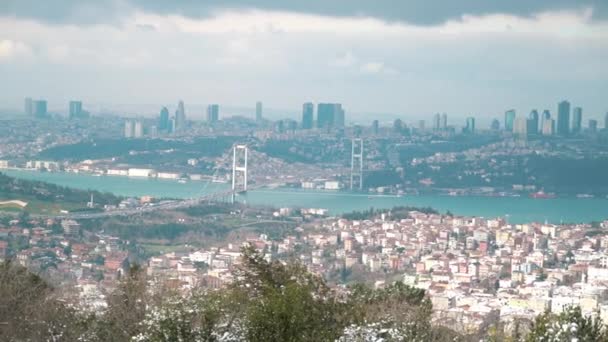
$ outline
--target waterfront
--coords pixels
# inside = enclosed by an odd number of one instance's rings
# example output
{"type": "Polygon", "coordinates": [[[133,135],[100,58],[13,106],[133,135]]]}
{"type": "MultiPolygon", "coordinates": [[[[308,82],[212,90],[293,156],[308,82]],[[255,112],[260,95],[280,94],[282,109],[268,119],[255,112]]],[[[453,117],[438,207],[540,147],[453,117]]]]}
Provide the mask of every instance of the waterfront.
{"type": "MultiPolygon", "coordinates": [[[[372,196],[342,192],[320,191],[308,191],[293,189],[265,189],[252,191],[237,198],[241,201],[251,204],[278,207],[303,207],[326,208],[332,215],[355,210],[364,210],[370,208],[390,208],[396,206],[424,206],[432,207],[443,213],[449,210],[453,213],[459,215],[490,217],[508,216],[509,222],[515,223],[548,221],[552,223],[601,221],[608,218],[608,200],[603,198],[573,198],[533,199],[525,197],[499,197],[423,195],[398,197],[394,196],[372,196]]],[[[91,189],[126,196],[137,196],[148,195],[156,197],[187,198],[197,197],[207,193],[227,188],[228,184],[191,181],[186,183],[178,183],[177,181],[113,176],[95,176],[87,174],[59,173],[17,170],[3,170],[2,172],[12,177],[37,180],[82,189],[91,189]]]]}

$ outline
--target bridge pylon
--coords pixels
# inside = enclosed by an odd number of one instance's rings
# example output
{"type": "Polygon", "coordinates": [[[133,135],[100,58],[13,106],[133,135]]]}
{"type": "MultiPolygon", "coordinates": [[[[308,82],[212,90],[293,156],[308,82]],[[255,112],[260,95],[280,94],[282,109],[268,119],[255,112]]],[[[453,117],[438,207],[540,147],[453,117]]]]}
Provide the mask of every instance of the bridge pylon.
{"type": "Polygon", "coordinates": [[[363,187],[363,140],[360,138],[352,138],[351,164],[350,187],[351,191],[356,188],[362,191],[363,187]]]}
{"type": "Polygon", "coordinates": [[[247,192],[248,176],[248,149],[247,145],[234,145],[233,148],[232,180],[232,191],[233,195],[239,192],[247,192]],[[239,191],[239,182],[238,180],[239,176],[242,180],[241,185],[242,187],[239,191]]]}

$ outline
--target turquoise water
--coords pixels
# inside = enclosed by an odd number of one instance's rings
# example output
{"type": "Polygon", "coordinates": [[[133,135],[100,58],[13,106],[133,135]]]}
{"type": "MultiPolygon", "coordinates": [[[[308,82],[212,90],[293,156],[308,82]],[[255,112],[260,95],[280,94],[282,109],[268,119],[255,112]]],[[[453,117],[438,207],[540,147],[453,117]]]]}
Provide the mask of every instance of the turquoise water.
{"type": "MultiPolygon", "coordinates": [[[[401,197],[389,196],[371,196],[341,192],[319,191],[309,191],[290,189],[266,189],[251,191],[237,198],[241,201],[251,204],[279,207],[303,207],[326,208],[332,215],[355,210],[363,210],[371,207],[380,208],[390,208],[394,206],[430,206],[442,212],[449,210],[457,215],[476,216],[490,218],[508,215],[509,222],[515,223],[548,221],[552,223],[601,221],[608,218],[608,199],[600,198],[581,199],[577,198],[533,199],[525,197],[478,197],[474,196],[458,197],[435,195],[405,196],[401,197]]],[[[4,170],[2,172],[14,177],[39,180],[70,187],[111,192],[119,195],[130,196],[150,195],[156,197],[189,198],[197,197],[210,192],[228,188],[227,184],[190,181],[183,184],[173,180],[163,180],[107,176],[98,177],[84,174],[37,172],[38,171],[4,170]]]]}

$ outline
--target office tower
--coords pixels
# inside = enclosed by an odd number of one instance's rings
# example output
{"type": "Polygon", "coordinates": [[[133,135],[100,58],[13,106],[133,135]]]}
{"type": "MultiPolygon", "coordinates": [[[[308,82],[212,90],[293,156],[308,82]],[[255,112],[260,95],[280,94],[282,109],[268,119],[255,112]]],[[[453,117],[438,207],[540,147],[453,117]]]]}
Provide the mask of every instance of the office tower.
{"type": "Polygon", "coordinates": [[[475,118],[473,117],[469,117],[466,119],[466,123],[465,132],[469,134],[474,134],[475,132],[475,118]]]}
{"type": "Polygon", "coordinates": [[[186,118],[185,109],[183,101],[179,100],[178,107],[175,114],[175,124],[174,131],[181,131],[185,129],[186,127],[186,118]]]}
{"type": "Polygon", "coordinates": [[[572,129],[572,133],[579,133],[581,132],[582,124],[582,108],[580,107],[574,107],[573,110],[572,129]]]}
{"type": "Polygon", "coordinates": [[[35,100],[37,101],[33,101],[34,113],[35,117],[38,118],[46,118],[47,116],[47,101],[45,100],[35,100]]]}
{"type": "Polygon", "coordinates": [[[373,120],[372,125],[372,134],[374,135],[378,135],[379,131],[379,121],[377,120],[373,120]]]}
{"type": "Polygon", "coordinates": [[[167,108],[163,107],[160,112],[159,120],[158,125],[158,130],[161,132],[165,132],[169,131],[169,112],[167,108]]]}
{"type": "Polygon", "coordinates": [[[542,113],[540,119],[540,126],[539,131],[542,133],[544,129],[544,122],[547,120],[551,119],[551,115],[549,110],[547,109],[545,109],[542,113]]]}
{"type": "Polygon", "coordinates": [[[289,119],[283,121],[285,121],[285,123],[284,125],[286,130],[293,133],[297,128],[297,121],[289,119]]]}
{"type": "Polygon", "coordinates": [[[336,107],[334,109],[334,120],[333,127],[338,128],[344,128],[345,124],[345,112],[341,105],[337,104],[336,103],[336,107]]]}
{"type": "Polygon", "coordinates": [[[263,116],[263,106],[262,102],[258,101],[256,104],[256,121],[258,122],[262,121],[263,116]]]}
{"type": "Polygon", "coordinates": [[[567,101],[563,101],[558,104],[557,128],[557,134],[560,135],[565,136],[569,134],[570,120],[570,103],[567,101]]]}
{"type": "Polygon", "coordinates": [[[134,135],[134,126],[132,120],[127,120],[125,121],[124,130],[124,137],[127,138],[132,138],[134,135]]]}
{"type": "Polygon", "coordinates": [[[598,124],[597,120],[591,119],[588,122],[589,132],[591,133],[595,133],[597,132],[597,128],[598,124]]]}
{"type": "Polygon", "coordinates": [[[550,118],[548,118],[544,120],[542,130],[542,135],[545,136],[552,136],[555,132],[555,120],[550,118]]]}
{"type": "Polygon", "coordinates": [[[493,119],[493,120],[490,127],[492,129],[490,130],[494,130],[496,131],[500,129],[500,123],[498,119],[493,119]]]}
{"type": "Polygon", "coordinates": [[[24,111],[27,116],[32,116],[34,113],[33,105],[33,101],[32,98],[28,98],[30,97],[24,99],[24,111]]]}
{"type": "Polygon", "coordinates": [[[72,119],[81,118],[83,113],[82,108],[82,102],[80,101],[70,101],[69,104],[69,118],[72,119]]]}
{"type": "Polygon", "coordinates": [[[525,137],[526,135],[527,137],[529,124],[528,123],[529,119],[527,119],[524,117],[516,117],[514,123],[513,133],[518,135],[521,137],[525,137]]]}
{"type": "Polygon", "coordinates": [[[439,131],[441,128],[441,115],[438,113],[437,112],[434,116],[433,123],[433,130],[435,131],[439,131]]]}
{"type": "Polygon", "coordinates": [[[285,125],[284,120],[280,120],[276,122],[274,126],[275,126],[274,128],[276,133],[284,133],[285,131],[285,125]]]}
{"type": "Polygon", "coordinates": [[[314,115],[314,107],[313,103],[308,102],[303,104],[302,115],[302,129],[312,129],[313,127],[314,115]]]}
{"type": "Polygon", "coordinates": [[[608,130],[608,112],[606,112],[604,120],[604,129],[607,130],[608,130]]]}
{"type": "Polygon", "coordinates": [[[536,109],[532,110],[529,116],[527,124],[528,124],[527,130],[527,134],[532,135],[536,135],[539,131],[539,115],[538,111],[536,109]]]}
{"type": "Polygon", "coordinates": [[[513,109],[512,109],[505,112],[505,122],[504,126],[506,131],[508,131],[512,132],[514,127],[514,123],[516,115],[516,111],[513,109]]]}
{"type": "Polygon", "coordinates": [[[141,121],[137,120],[138,121],[135,121],[133,128],[133,137],[135,138],[139,138],[143,137],[143,125],[141,121]]]}
{"type": "Polygon", "coordinates": [[[340,103],[319,103],[317,106],[317,128],[330,128],[335,127],[339,128],[344,126],[345,116],[344,111],[340,103]]]}
{"type": "Polygon", "coordinates": [[[207,108],[207,122],[211,124],[216,122],[219,121],[219,105],[217,104],[209,104],[207,108]]]}
{"type": "Polygon", "coordinates": [[[443,130],[447,130],[447,114],[445,113],[443,113],[441,120],[441,129],[443,130]]]}

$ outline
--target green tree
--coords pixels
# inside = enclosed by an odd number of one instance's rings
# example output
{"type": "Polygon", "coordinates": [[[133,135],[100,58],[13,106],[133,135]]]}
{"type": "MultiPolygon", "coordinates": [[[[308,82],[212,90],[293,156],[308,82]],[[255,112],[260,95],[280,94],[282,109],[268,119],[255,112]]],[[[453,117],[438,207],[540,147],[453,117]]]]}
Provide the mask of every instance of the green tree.
{"type": "Polygon", "coordinates": [[[558,315],[547,312],[538,316],[535,321],[530,332],[525,341],[532,342],[540,341],[545,342],[565,342],[576,341],[583,342],[608,341],[608,332],[600,317],[595,318],[583,315],[580,307],[572,307],[567,307],[558,315]]]}

